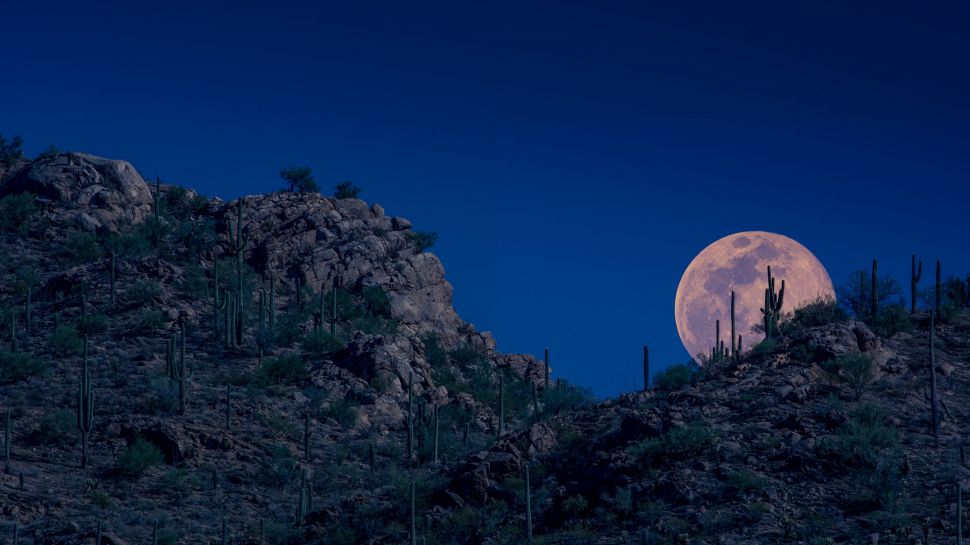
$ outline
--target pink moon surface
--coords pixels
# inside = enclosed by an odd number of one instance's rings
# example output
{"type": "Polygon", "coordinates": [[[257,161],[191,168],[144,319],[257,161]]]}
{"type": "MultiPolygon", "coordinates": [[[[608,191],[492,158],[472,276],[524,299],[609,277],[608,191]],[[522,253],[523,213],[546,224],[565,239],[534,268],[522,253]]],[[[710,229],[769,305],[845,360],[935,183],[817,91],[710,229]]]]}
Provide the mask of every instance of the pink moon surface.
{"type": "Polygon", "coordinates": [[[793,239],[778,234],[761,231],[747,231],[733,234],[720,239],[703,249],[691,262],[683,274],[677,289],[675,301],[675,318],[679,336],[688,352],[698,364],[708,357],[715,342],[715,321],[720,320],[720,334],[727,348],[731,345],[730,303],[731,291],[735,292],[735,313],[737,334],[743,337],[742,351],[747,351],[764,339],[764,334],[753,331],[754,326],[762,324],[761,309],[764,305],[764,291],[767,286],[767,267],[771,266],[778,290],[785,279],[785,291],[782,314],[786,314],[819,298],[835,298],[834,289],[828,273],[820,261],[807,249],[793,239]]]}

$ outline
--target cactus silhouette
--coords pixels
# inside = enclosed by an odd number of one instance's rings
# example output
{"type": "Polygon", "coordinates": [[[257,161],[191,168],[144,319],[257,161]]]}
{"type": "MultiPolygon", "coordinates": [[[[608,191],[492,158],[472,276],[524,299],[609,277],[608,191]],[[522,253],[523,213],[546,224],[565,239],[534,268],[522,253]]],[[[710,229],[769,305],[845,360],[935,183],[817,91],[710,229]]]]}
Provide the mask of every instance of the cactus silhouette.
{"type": "Polygon", "coordinates": [[[648,347],[645,343],[643,346],[643,392],[647,391],[649,388],[649,354],[648,347]]]}
{"type": "Polygon", "coordinates": [[[244,234],[243,222],[242,199],[238,199],[237,204],[235,230],[235,235],[233,235],[233,226],[228,218],[226,222],[230,253],[235,256],[236,264],[236,287],[234,298],[232,340],[232,345],[243,345],[244,335],[243,268],[243,254],[249,245],[250,239],[248,231],[244,234]]]}
{"type": "Polygon", "coordinates": [[[878,274],[877,276],[878,263],[877,259],[873,259],[872,262],[870,288],[870,309],[871,317],[874,321],[878,316],[878,274]]]}
{"type": "Polygon", "coordinates": [[[917,302],[917,285],[921,278],[922,274],[922,260],[919,261],[917,266],[917,256],[912,254],[911,269],[911,313],[915,314],[917,302]]]}
{"type": "Polygon", "coordinates": [[[88,440],[91,429],[92,430],[94,411],[94,398],[90,374],[88,367],[88,361],[87,344],[85,339],[84,348],[83,364],[81,374],[81,378],[78,390],[77,425],[82,437],[82,446],[81,467],[85,468],[88,461],[88,440]]]}
{"type": "Polygon", "coordinates": [[[768,286],[765,290],[765,296],[764,307],[760,309],[764,318],[764,326],[767,341],[771,341],[773,333],[777,326],[777,323],[783,303],[785,288],[785,279],[782,280],[780,290],[775,291],[775,279],[771,273],[771,267],[767,266],[768,286]]]}

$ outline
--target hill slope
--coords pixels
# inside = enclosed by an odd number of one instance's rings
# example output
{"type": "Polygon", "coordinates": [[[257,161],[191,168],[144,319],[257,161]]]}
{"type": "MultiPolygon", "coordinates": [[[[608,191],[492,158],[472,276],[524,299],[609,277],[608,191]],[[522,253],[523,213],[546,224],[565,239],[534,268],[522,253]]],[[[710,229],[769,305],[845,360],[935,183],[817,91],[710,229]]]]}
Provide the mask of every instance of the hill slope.
{"type": "Polygon", "coordinates": [[[676,369],[655,389],[595,403],[582,389],[548,377],[542,363],[529,356],[500,354],[491,336],[462,321],[451,306],[451,291],[439,259],[423,250],[410,222],[356,199],[330,199],[315,194],[277,193],[224,203],[175,186],[158,185],[159,199],[129,164],[81,154],[58,154],[17,166],[0,181],[0,294],[4,350],[0,352],[0,410],[10,411],[10,460],[0,480],[0,509],[11,534],[16,523],[22,542],[52,544],[92,543],[100,520],[104,543],[174,543],[220,543],[224,532],[233,543],[410,543],[410,530],[423,543],[522,543],[526,538],[525,467],[536,543],[913,543],[928,531],[936,544],[955,535],[955,483],[965,478],[959,447],[968,415],[970,316],[959,314],[937,328],[938,381],[942,420],[938,440],[930,430],[927,316],[916,314],[911,330],[881,339],[859,321],[787,328],[780,342],[694,373],[676,369]],[[90,372],[94,412],[78,416],[85,367],[90,372]],[[80,428],[90,428],[84,468],[80,428]]]}

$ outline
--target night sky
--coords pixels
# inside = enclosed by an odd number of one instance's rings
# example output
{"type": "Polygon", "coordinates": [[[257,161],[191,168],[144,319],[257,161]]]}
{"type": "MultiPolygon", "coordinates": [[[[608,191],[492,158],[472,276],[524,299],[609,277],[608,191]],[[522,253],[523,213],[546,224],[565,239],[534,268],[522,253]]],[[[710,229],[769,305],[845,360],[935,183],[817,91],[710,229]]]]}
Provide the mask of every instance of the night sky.
{"type": "Polygon", "coordinates": [[[741,230],[771,230],[797,239],[817,255],[837,284],[878,256],[881,270],[908,284],[910,253],[944,261],[944,273],[970,273],[970,66],[970,8],[921,4],[823,2],[677,3],[679,7],[613,2],[446,2],[435,4],[405,2],[277,3],[194,4],[173,2],[100,4],[15,2],[5,5],[0,16],[4,51],[0,82],[0,133],[23,135],[29,155],[55,146],[130,161],[144,174],[227,199],[282,188],[277,172],[286,165],[310,165],[326,193],[345,178],[364,188],[362,197],[441,235],[435,249],[455,287],[455,306],[464,319],[495,334],[501,351],[537,353],[550,346],[554,371],[605,396],[634,389],[641,383],[641,345],[649,343],[655,368],[688,360],[674,326],[673,301],[680,274],[698,251],[722,236],[741,230]]]}

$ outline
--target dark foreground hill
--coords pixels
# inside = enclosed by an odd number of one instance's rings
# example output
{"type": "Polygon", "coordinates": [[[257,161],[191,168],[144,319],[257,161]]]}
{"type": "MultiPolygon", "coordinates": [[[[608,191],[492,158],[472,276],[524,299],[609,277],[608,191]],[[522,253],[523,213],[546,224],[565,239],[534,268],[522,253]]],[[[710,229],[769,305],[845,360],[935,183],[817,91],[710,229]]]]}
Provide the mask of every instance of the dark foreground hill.
{"type": "Polygon", "coordinates": [[[929,316],[916,313],[903,331],[882,339],[861,322],[837,322],[809,327],[794,320],[778,342],[694,373],[678,367],[651,390],[594,403],[584,391],[548,375],[543,361],[496,352],[494,340],[457,317],[441,263],[425,247],[428,237],[375,204],[303,193],[276,193],[223,203],[171,185],[148,186],[129,164],[80,154],[55,154],[11,168],[0,184],[0,342],[0,410],[9,416],[9,460],[0,479],[0,539],[40,544],[94,543],[100,527],[101,544],[182,543],[436,544],[525,543],[530,519],[536,543],[889,543],[956,542],[957,485],[966,478],[961,446],[968,419],[970,316],[955,312],[935,328],[940,425],[935,438],[930,413],[929,316]]]}

